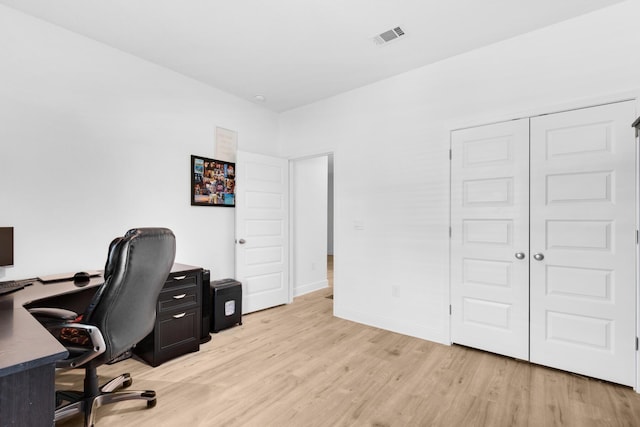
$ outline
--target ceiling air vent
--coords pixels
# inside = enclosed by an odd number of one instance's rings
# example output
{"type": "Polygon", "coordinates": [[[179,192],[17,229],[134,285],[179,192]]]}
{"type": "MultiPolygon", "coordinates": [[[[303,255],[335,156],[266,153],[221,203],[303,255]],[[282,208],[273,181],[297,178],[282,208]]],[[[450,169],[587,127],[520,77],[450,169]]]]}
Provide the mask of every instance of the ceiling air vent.
{"type": "Polygon", "coordinates": [[[405,32],[399,27],[397,27],[392,29],[375,36],[373,39],[375,43],[379,45],[383,45],[387,43],[397,39],[400,37],[405,35],[405,32]]]}

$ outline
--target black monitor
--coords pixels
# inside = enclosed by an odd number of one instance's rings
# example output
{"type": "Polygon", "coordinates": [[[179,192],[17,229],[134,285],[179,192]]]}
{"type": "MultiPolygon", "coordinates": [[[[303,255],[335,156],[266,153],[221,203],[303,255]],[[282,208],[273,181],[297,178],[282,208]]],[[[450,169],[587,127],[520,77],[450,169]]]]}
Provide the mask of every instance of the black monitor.
{"type": "Polygon", "coordinates": [[[13,227],[0,227],[0,266],[12,266],[14,263],[14,236],[13,227]]]}

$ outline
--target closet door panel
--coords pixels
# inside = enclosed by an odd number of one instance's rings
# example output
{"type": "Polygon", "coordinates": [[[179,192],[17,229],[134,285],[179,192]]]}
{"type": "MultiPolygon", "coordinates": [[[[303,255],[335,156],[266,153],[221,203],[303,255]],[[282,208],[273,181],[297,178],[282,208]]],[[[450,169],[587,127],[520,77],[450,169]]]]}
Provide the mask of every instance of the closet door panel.
{"type": "Polygon", "coordinates": [[[635,145],[630,126],[634,116],[633,102],[625,102],[531,118],[531,259],[530,263],[531,285],[531,361],[536,363],[628,385],[634,385],[635,367],[635,196],[635,145]]]}
{"type": "Polygon", "coordinates": [[[528,146],[529,134],[528,119],[524,119],[452,132],[452,212],[451,266],[452,342],[522,359],[528,359],[528,215],[528,146]]]}

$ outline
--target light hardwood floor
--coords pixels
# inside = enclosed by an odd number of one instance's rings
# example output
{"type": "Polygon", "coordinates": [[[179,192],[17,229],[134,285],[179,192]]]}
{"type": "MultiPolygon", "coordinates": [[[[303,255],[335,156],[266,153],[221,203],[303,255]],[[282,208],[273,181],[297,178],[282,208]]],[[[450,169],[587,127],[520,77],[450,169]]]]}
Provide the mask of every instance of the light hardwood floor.
{"type": "MultiPolygon", "coordinates": [[[[122,372],[132,372],[133,389],[155,389],[158,394],[158,405],[146,410],[143,402],[123,402],[98,409],[98,426],[359,426],[640,426],[640,396],[629,388],[602,382],[459,346],[444,346],[332,317],[332,288],[297,297],[294,303],[244,316],[242,325],[218,333],[197,352],[175,359],[153,369],[135,358],[99,368],[99,374],[105,380],[122,372]]],[[[80,385],[82,372],[68,371],[58,375],[58,386],[80,385]]],[[[61,426],[80,426],[80,420],[69,420],[61,426]]]]}

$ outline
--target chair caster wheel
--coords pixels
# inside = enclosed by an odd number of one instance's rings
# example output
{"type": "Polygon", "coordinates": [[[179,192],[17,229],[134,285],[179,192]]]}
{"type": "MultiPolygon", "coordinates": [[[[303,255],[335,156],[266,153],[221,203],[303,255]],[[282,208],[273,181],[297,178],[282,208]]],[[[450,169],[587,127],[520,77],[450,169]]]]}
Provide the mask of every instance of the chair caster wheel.
{"type": "Polygon", "coordinates": [[[146,398],[150,398],[147,401],[147,408],[152,408],[156,406],[157,402],[156,395],[155,391],[148,390],[142,393],[142,397],[146,398]]]}

